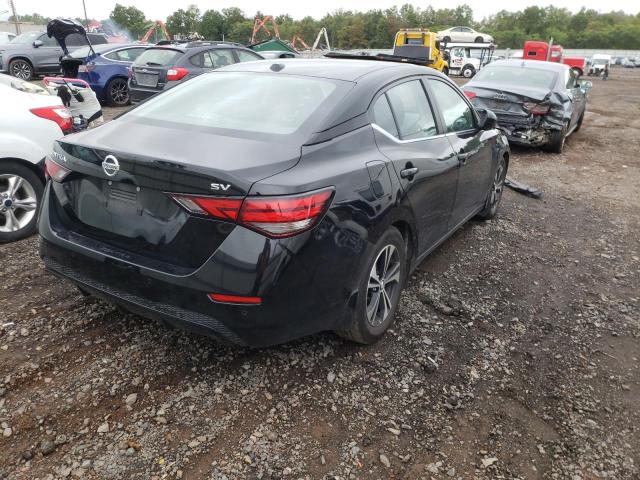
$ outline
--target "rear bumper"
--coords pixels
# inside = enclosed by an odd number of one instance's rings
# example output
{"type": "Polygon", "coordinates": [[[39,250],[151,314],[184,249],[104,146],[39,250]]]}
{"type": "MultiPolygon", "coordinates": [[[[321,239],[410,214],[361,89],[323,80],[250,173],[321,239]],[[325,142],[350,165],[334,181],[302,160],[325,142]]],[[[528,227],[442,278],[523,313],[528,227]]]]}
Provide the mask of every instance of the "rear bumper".
{"type": "MultiPolygon", "coordinates": [[[[333,235],[311,231],[289,239],[271,240],[238,226],[202,266],[190,272],[169,273],[159,268],[144,267],[131,262],[113,247],[62,229],[57,217],[57,200],[47,184],[39,218],[40,254],[47,269],[81,287],[88,292],[143,316],[167,322],[183,329],[210,336],[223,342],[258,347],[269,346],[321,331],[343,328],[355,301],[356,272],[361,257],[350,250],[336,249],[333,235]],[[209,300],[208,293],[221,293],[262,297],[262,304],[254,306],[218,304],[209,300]]],[[[321,224],[330,221],[326,218],[316,229],[331,231],[330,226],[321,224]]]]}
{"type": "Polygon", "coordinates": [[[147,89],[137,86],[133,86],[129,82],[129,89],[130,99],[131,103],[138,103],[143,101],[153,96],[162,92],[162,90],[151,89],[147,89]]]}

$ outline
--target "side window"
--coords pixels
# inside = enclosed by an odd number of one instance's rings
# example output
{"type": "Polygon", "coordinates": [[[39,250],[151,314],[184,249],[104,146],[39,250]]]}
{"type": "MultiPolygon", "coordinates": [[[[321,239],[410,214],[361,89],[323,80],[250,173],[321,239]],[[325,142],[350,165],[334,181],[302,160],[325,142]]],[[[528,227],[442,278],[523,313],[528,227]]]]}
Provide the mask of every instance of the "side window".
{"type": "Polygon", "coordinates": [[[189,62],[194,66],[200,68],[213,68],[213,64],[209,55],[207,51],[203,51],[205,52],[200,52],[194,55],[189,58],[189,62]]]}
{"type": "Polygon", "coordinates": [[[132,62],[136,60],[139,55],[146,49],[143,48],[130,48],[128,49],[124,49],[117,52],[117,60],[123,61],[132,62]]]}
{"type": "Polygon", "coordinates": [[[475,127],[472,110],[457,91],[443,82],[435,80],[430,80],[430,85],[433,90],[436,100],[442,112],[447,130],[447,132],[456,132],[472,129],[475,127]]]}
{"type": "Polygon", "coordinates": [[[49,38],[47,34],[43,34],[37,39],[43,42],[43,46],[48,47],[58,47],[58,43],[56,41],[53,37],[49,38]]]}
{"type": "Polygon", "coordinates": [[[576,78],[575,73],[573,69],[568,69],[566,75],[566,88],[568,89],[572,89],[576,88],[576,78]]]}
{"type": "Polygon", "coordinates": [[[239,50],[235,50],[239,60],[239,62],[243,62],[256,61],[262,59],[257,55],[243,50],[237,49],[239,50]]]}
{"type": "Polygon", "coordinates": [[[213,49],[208,52],[210,55],[212,63],[212,68],[219,68],[228,65],[236,63],[236,62],[230,49],[213,49]]]}
{"type": "Polygon", "coordinates": [[[398,133],[394,118],[388,102],[387,96],[384,94],[378,98],[373,107],[373,112],[374,122],[379,126],[392,135],[398,138],[398,133]]]}
{"type": "Polygon", "coordinates": [[[387,95],[397,123],[399,134],[401,139],[406,140],[417,139],[432,136],[438,133],[433,113],[429,104],[423,87],[420,80],[413,80],[394,87],[387,91],[387,95]]]}

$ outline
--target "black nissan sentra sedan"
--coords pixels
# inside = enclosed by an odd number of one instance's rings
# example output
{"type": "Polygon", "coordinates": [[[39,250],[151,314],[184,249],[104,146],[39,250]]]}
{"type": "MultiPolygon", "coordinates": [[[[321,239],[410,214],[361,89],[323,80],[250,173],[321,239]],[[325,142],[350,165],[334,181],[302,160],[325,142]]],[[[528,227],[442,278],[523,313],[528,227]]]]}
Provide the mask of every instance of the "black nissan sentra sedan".
{"type": "Polygon", "coordinates": [[[453,83],[435,70],[408,64],[346,59],[276,60],[234,65],[200,76],[142,104],[99,128],[60,139],[46,163],[48,181],[40,217],[41,255],[47,268],[77,285],[83,292],[107,299],[130,311],[240,345],[267,346],[328,329],[357,342],[370,343],[380,338],[392,323],[402,289],[411,270],[458,228],[473,217],[488,219],[497,213],[509,159],[508,145],[491,112],[475,109],[453,83]]]}

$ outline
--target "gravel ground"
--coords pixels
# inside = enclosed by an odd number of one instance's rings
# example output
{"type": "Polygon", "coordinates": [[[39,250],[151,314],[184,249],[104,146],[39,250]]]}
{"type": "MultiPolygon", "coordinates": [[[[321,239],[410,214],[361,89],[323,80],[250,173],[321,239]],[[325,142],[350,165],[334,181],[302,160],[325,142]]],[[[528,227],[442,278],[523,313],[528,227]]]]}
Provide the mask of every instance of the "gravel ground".
{"type": "Polygon", "coordinates": [[[582,130],[569,139],[565,154],[553,155],[534,150],[515,150],[509,176],[544,189],[544,200],[535,200],[507,191],[499,218],[487,223],[469,223],[424,262],[408,282],[394,326],[385,339],[370,347],[356,346],[327,333],[264,350],[224,347],[198,336],[167,329],[147,319],[120,313],[108,304],[81,296],[71,285],[45,273],[38,258],[36,237],[0,248],[0,478],[23,479],[85,478],[90,479],[398,478],[417,479],[634,479],[640,476],[639,216],[640,77],[611,77],[609,82],[596,81],[582,130]]]}

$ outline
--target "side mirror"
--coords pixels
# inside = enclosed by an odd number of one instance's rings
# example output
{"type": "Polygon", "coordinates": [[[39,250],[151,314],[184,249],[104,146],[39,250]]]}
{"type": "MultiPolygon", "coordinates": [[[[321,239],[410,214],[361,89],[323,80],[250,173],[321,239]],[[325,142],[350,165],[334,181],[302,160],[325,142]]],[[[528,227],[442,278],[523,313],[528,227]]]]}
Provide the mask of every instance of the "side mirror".
{"type": "Polygon", "coordinates": [[[579,82],[579,84],[580,88],[584,91],[587,92],[591,90],[593,85],[591,81],[583,80],[579,82]]]}
{"type": "Polygon", "coordinates": [[[36,48],[38,48],[42,46],[43,44],[44,43],[40,40],[35,40],[33,43],[33,47],[36,48]]]}
{"type": "Polygon", "coordinates": [[[486,109],[476,109],[479,119],[479,125],[480,129],[485,130],[491,130],[496,128],[498,123],[497,118],[494,112],[490,110],[486,109]]]}

